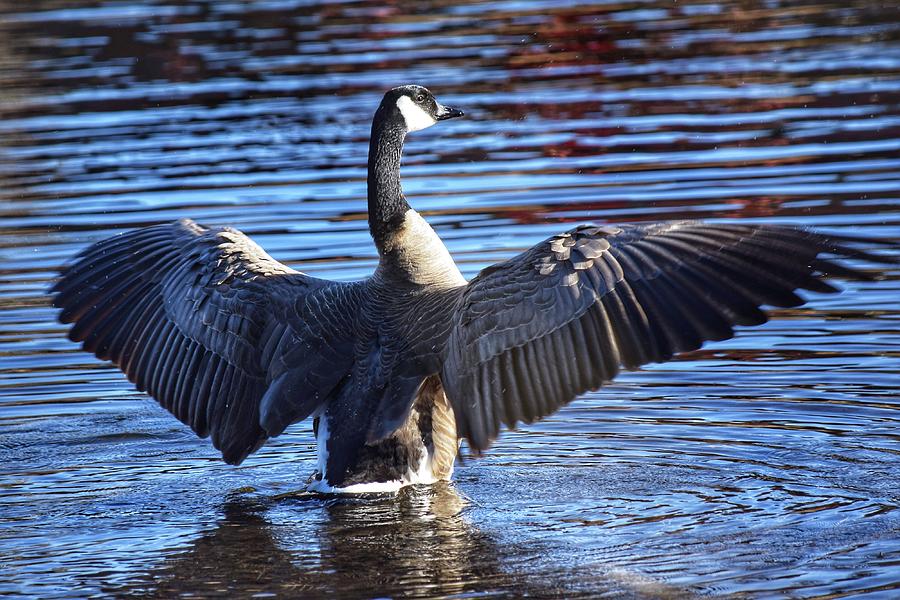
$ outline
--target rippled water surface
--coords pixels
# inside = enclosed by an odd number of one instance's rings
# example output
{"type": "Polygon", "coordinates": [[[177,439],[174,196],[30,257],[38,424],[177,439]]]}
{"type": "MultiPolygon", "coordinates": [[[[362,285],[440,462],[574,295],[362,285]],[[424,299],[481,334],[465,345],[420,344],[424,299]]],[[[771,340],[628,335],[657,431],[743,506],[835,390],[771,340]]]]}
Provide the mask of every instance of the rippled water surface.
{"type": "Polygon", "coordinates": [[[120,375],[67,341],[44,292],[60,265],[85,245],[125,229],[190,216],[205,224],[238,226],[283,262],[316,275],[347,280],[368,275],[376,261],[365,221],[365,164],[370,118],[386,87],[419,82],[468,115],[412,136],[407,146],[403,180],[412,204],[428,217],[468,275],[575,223],[697,218],[791,223],[888,240],[900,238],[900,12],[893,2],[678,1],[520,2],[218,1],[200,2],[0,1],[0,595],[61,596],[385,596],[686,597],[701,595],[894,598],[900,591],[900,270],[889,270],[881,282],[847,284],[839,296],[813,296],[803,309],[775,311],[772,322],[664,365],[649,366],[579,400],[546,421],[505,435],[486,457],[459,464],[455,483],[372,500],[324,500],[295,495],[315,466],[310,424],[298,424],[235,469],[120,375]]]}

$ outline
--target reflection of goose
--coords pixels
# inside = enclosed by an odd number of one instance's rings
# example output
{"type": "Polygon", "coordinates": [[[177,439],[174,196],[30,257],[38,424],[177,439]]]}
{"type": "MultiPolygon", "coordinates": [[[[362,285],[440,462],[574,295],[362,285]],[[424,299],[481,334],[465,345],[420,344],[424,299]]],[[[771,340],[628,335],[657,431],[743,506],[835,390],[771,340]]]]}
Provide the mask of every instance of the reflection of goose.
{"type": "MultiPolygon", "coordinates": [[[[265,592],[291,597],[304,597],[443,596],[479,591],[488,585],[491,589],[514,589],[547,598],[549,593],[538,593],[520,574],[507,574],[501,568],[498,545],[488,536],[469,525],[461,515],[462,502],[451,486],[444,484],[361,502],[352,497],[324,501],[320,498],[287,498],[278,502],[238,500],[228,502],[217,525],[191,542],[188,547],[122,587],[104,590],[114,596],[171,597],[186,593],[202,596],[246,597],[265,592]],[[296,519],[298,514],[312,517],[296,519]]],[[[502,550],[513,555],[530,551],[506,546],[502,550]]]]}
{"type": "Polygon", "coordinates": [[[762,305],[795,306],[803,302],[794,290],[837,291],[819,275],[861,275],[836,261],[843,256],[888,261],[850,246],[851,241],[790,227],[689,222],[576,228],[544,241],[512,259],[487,268],[467,284],[435,232],[408,204],[401,191],[399,169],[405,134],[463,113],[440,105],[426,88],[408,85],[388,91],[374,117],[368,167],[369,227],[381,258],[374,275],[363,281],[340,283],[314,278],[281,265],[236,229],[209,229],[188,221],[140,229],[101,242],[87,249],[54,287],[62,321],[75,323],[69,336],[100,357],[114,361],[137,384],[201,436],[210,435],[226,461],[236,464],[288,426],[313,415],[319,453],[318,490],[362,491],[449,478],[461,437],[477,452],[487,449],[504,425],[510,427],[549,415],[584,391],[597,388],[619,372],[732,336],[734,326],[765,323],[762,305]]]}
{"type": "MultiPolygon", "coordinates": [[[[364,498],[291,495],[277,500],[262,498],[236,498],[223,505],[223,515],[214,526],[183,547],[180,541],[159,564],[151,556],[143,560],[157,564],[148,572],[141,568],[131,577],[119,572],[118,585],[106,585],[102,591],[114,597],[168,598],[190,594],[199,597],[248,597],[265,594],[291,598],[444,597],[494,595],[502,597],[563,598],[627,597],[632,598],[693,598],[687,591],[633,573],[596,564],[585,566],[563,552],[562,564],[555,560],[544,541],[515,536],[502,540],[478,529],[463,514],[464,503],[451,484],[441,483],[428,487],[409,488],[398,494],[364,498]]],[[[559,551],[558,540],[552,549],[559,551]]]]}
{"type": "MultiPolygon", "coordinates": [[[[517,577],[511,577],[502,571],[499,554],[501,550],[493,539],[468,523],[461,512],[465,504],[451,484],[442,483],[426,488],[412,488],[398,495],[384,496],[378,501],[351,497],[336,499],[327,503],[328,521],[321,526],[317,537],[322,563],[334,572],[351,575],[359,584],[355,597],[372,596],[375,590],[380,595],[392,596],[387,590],[414,589],[428,597],[442,597],[472,593],[487,580],[498,587],[516,585],[525,588],[526,582],[517,577]]],[[[524,552],[528,549],[506,549],[524,552]]]]}

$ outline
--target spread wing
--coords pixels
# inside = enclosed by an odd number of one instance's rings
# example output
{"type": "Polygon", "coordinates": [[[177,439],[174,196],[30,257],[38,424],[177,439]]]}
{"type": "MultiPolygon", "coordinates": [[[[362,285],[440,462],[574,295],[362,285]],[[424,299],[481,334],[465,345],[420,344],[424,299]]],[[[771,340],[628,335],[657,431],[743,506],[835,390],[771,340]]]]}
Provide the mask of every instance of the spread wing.
{"type": "Polygon", "coordinates": [[[469,283],[457,305],[441,377],[457,418],[457,428],[476,452],[486,449],[498,434],[501,423],[513,428],[518,421],[532,422],[559,409],[580,394],[610,381],[621,369],[669,359],[676,353],[699,348],[704,341],[731,338],[735,325],[757,325],[768,320],[760,306],[791,307],[804,302],[795,289],[827,293],[839,291],[821,278],[829,275],[866,276],[835,261],[840,257],[853,257],[880,262],[896,261],[849,247],[849,238],[837,239],[791,227],[679,222],[617,227],[582,226],[549,239],[512,259],[487,268],[469,283]]]}
{"type": "Polygon", "coordinates": [[[186,219],[174,223],[143,228],[104,240],[88,248],[66,269],[52,290],[62,323],[74,323],[68,336],[102,359],[112,360],[141,391],[147,391],[175,416],[202,437],[209,435],[227,462],[236,464],[292,422],[305,418],[326,400],[327,395],[348,368],[341,332],[350,328],[339,320],[354,311],[330,311],[311,320],[308,313],[320,304],[353,303],[352,284],[340,284],[310,277],[278,263],[247,237],[232,228],[208,229],[186,219]]]}

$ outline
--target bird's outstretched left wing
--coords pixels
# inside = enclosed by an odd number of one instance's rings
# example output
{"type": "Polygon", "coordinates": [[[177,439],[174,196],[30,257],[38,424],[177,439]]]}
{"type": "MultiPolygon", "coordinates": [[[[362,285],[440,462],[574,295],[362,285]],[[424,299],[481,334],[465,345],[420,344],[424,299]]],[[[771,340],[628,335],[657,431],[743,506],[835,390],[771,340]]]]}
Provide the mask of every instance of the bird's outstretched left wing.
{"type": "Polygon", "coordinates": [[[241,232],[229,228],[209,229],[187,220],[130,231],[90,246],[66,269],[52,290],[62,323],[74,323],[68,336],[102,359],[112,360],[134,383],[202,437],[209,435],[228,463],[239,463],[271,436],[317,409],[351,366],[352,337],[348,323],[354,316],[354,285],[315,279],[277,262],[241,232]],[[317,310],[320,305],[331,306],[334,310],[317,310]]]}

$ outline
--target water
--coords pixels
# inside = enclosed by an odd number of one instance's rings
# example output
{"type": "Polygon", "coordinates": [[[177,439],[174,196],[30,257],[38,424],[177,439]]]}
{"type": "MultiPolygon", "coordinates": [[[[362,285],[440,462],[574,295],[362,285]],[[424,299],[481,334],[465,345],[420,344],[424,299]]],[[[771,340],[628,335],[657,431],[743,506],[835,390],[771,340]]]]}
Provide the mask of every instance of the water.
{"type": "Polygon", "coordinates": [[[682,597],[716,594],[756,597],[896,597],[900,590],[900,270],[875,283],[847,283],[841,296],[815,297],[802,309],[776,311],[772,322],[669,363],[629,373],[543,422],[503,436],[486,457],[459,464],[454,484],[373,500],[323,500],[294,495],[315,467],[310,424],[297,425],[235,469],[109,367],[67,342],[44,293],[58,266],[86,245],[121,230],[190,216],[205,224],[238,226],[284,262],[315,275],[345,280],[364,277],[376,262],[365,223],[365,160],[370,117],[386,87],[413,81],[430,86],[444,103],[466,109],[467,117],[415,134],[407,146],[403,179],[412,204],[427,216],[468,275],[575,223],[697,218],[791,223],[885,239],[900,238],[900,10],[868,1],[755,2],[523,2],[411,3],[286,1],[208,2],[1,1],[0,11],[0,594],[18,596],[393,596],[682,597]]]}

